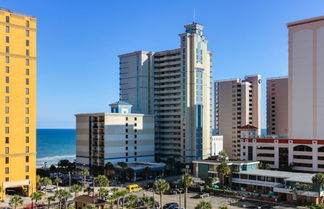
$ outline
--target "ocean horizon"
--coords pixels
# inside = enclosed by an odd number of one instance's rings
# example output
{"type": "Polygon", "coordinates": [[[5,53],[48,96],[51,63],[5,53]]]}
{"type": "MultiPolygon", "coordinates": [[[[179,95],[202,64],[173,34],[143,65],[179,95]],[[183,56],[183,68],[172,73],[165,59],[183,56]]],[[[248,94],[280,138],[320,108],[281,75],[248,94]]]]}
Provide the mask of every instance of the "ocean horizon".
{"type": "MultiPolygon", "coordinates": [[[[37,165],[44,165],[45,163],[49,165],[52,164],[57,164],[61,160],[65,159],[69,160],[73,162],[76,156],[76,129],[37,129],[37,165]]],[[[266,129],[262,129],[262,134],[265,135],[266,133],[266,129]]]]}

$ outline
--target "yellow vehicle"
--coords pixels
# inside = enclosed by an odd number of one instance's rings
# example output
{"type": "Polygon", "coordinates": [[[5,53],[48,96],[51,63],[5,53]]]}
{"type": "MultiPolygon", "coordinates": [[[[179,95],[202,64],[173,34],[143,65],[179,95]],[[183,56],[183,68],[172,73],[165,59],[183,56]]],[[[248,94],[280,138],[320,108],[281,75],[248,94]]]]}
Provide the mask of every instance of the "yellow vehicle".
{"type": "Polygon", "coordinates": [[[142,186],[141,188],[140,186],[136,184],[132,184],[127,186],[126,187],[127,192],[134,192],[142,190],[142,186]]]}

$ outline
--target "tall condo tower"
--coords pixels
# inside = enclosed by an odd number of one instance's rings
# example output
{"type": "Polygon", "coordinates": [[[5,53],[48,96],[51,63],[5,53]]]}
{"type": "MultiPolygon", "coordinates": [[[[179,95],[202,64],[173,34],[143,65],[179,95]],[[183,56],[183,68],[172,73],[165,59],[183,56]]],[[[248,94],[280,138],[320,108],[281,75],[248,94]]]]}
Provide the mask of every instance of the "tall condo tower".
{"type": "Polygon", "coordinates": [[[0,164],[0,200],[4,200],[8,189],[15,189],[20,191],[26,195],[31,195],[31,193],[36,191],[36,18],[15,13],[8,10],[0,9],[0,67],[1,71],[0,76],[0,82],[1,86],[0,95],[0,107],[1,111],[0,130],[0,164]]]}
{"type": "Polygon", "coordinates": [[[261,75],[255,75],[253,76],[246,76],[244,80],[238,79],[240,78],[226,80],[216,81],[214,88],[215,93],[214,96],[215,107],[214,118],[215,128],[218,133],[223,136],[223,143],[224,149],[228,154],[231,159],[240,159],[240,127],[249,124],[257,127],[257,134],[261,134],[261,75]]]}
{"type": "Polygon", "coordinates": [[[155,136],[156,160],[160,161],[164,161],[171,157],[175,158],[183,162],[188,163],[196,159],[202,159],[210,156],[211,150],[212,124],[212,98],[211,94],[212,80],[212,54],[207,48],[207,41],[203,33],[203,26],[197,23],[193,23],[185,26],[185,32],[180,35],[180,48],[158,52],[150,52],[138,51],[131,53],[120,55],[120,99],[133,105],[135,112],[155,115],[155,136]]]}

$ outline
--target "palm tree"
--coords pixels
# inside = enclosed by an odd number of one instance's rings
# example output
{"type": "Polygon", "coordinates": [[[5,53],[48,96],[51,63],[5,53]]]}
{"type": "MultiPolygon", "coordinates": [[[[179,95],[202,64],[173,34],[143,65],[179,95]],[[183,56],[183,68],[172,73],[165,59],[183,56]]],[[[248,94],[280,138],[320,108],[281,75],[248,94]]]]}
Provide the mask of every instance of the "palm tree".
{"type": "Polygon", "coordinates": [[[125,196],[129,193],[125,190],[120,190],[119,192],[118,190],[118,195],[117,196],[119,197],[117,203],[117,208],[120,201],[119,201],[122,197],[123,202],[122,200],[122,208],[124,208],[124,200],[125,196]]]}
{"type": "Polygon", "coordinates": [[[88,204],[84,207],[82,208],[84,209],[98,209],[96,205],[94,204],[88,204]]]}
{"type": "Polygon", "coordinates": [[[217,177],[211,178],[213,177],[208,177],[204,179],[204,185],[205,189],[210,188],[219,181],[219,178],[217,177]]]}
{"type": "Polygon", "coordinates": [[[62,183],[62,179],[58,177],[56,177],[54,181],[55,185],[56,183],[57,191],[59,190],[59,184],[62,183]]]}
{"type": "MultiPolygon", "coordinates": [[[[35,201],[35,204],[37,208],[37,202],[42,199],[42,198],[44,195],[44,193],[39,191],[40,192],[36,192],[32,193],[31,198],[32,202],[35,201]]],[[[32,204],[33,206],[33,203],[32,204]]]]}
{"type": "Polygon", "coordinates": [[[81,173],[83,176],[83,186],[85,187],[86,178],[89,174],[89,170],[85,169],[83,169],[82,168],[81,173]]]}
{"type": "Polygon", "coordinates": [[[90,192],[94,192],[94,189],[90,187],[88,187],[84,189],[84,193],[85,192],[89,195],[92,193],[90,192]]]}
{"type": "Polygon", "coordinates": [[[324,174],[322,173],[317,173],[316,175],[312,177],[312,181],[314,186],[317,186],[317,189],[319,194],[319,198],[320,202],[322,202],[321,193],[321,189],[324,185],[324,174]]]}
{"type": "Polygon", "coordinates": [[[154,207],[155,203],[155,202],[152,197],[150,197],[144,196],[146,197],[142,197],[141,200],[141,201],[143,205],[143,207],[148,208],[146,209],[154,207]]]}
{"type": "Polygon", "coordinates": [[[74,199],[76,197],[78,193],[82,191],[82,186],[78,184],[74,184],[73,186],[72,184],[70,191],[74,193],[74,199]]]}
{"type": "Polygon", "coordinates": [[[160,197],[160,202],[161,208],[163,208],[162,197],[164,192],[168,191],[170,189],[170,185],[169,184],[166,180],[162,179],[159,179],[154,182],[154,190],[159,193],[160,197]]]}
{"type": "Polygon", "coordinates": [[[122,180],[124,183],[126,175],[125,171],[127,167],[127,164],[124,162],[118,162],[117,165],[121,168],[122,180]]]}
{"type": "Polygon", "coordinates": [[[218,154],[221,158],[225,160],[225,161],[228,160],[229,157],[227,153],[223,150],[218,153],[218,154]]]}
{"type": "Polygon", "coordinates": [[[66,190],[62,189],[59,189],[61,190],[57,190],[55,193],[55,195],[59,200],[59,208],[61,208],[62,204],[63,200],[64,201],[63,208],[65,208],[65,204],[68,198],[71,198],[72,196],[70,192],[66,190]]]}
{"type": "Polygon", "coordinates": [[[217,171],[221,177],[220,180],[221,178],[221,188],[223,188],[224,184],[224,180],[226,175],[227,177],[230,173],[230,168],[226,163],[222,163],[218,166],[217,167],[217,171]]]}
{"type": "Polygon", "coordinates": [[[46,193],[46,187],[49,185],[52,185],[52,180],[50,178],[46,177],[44,177],[44,179],[43,177],[41,181],[42,183],[42,184],[45,188],[44,187],[46,193]]]}
{"type": "Polygon", "coordinates": [[[104,175],[100,175],[96,177],[95,180],[95,184],[100,187],[100,188],[109,186],[109,182],[108,178],[104,175]]]}
{"type": "Polygon", "coordinates": [[[9,205],[15,209],[19,206],[23,205],[23,200],[20,196],[16,195],[15,195],[10,199],[9,204],[9,205]]]}
{"type": "Polygon", "coordinates": [[[180,185],[184,188],[185,192],[184,197],[184,208],[187,208],[187,197],[188,187],[190,187],[194,182],[194,180],[192,176],[191,176],[187,173],[185,173],[185,174],[181,176],[180,183],[180,185]]]}
{"type": "Polygon", "coordinates": [[[139,197],[133,194],[131,194],[128,196],[128,200],[126,204],[125,203],[126,207],[127,208],[132,209],[137,207],[137,203],[139,198],[137,198],[139,197]]]}
{"type": "Polygon", "coordinates": [[[212,209],[212,207],[211,203],[203,200],[199,202],[199,204],[194,208],[197,209],[212,209]]]}
{"type": "Polygon", "coordinates": [[[46,197],[46,200],[48,204],[48,209],[50,208],[50,203],[56,200],[56,197],[54,196],[50,196],[46,197]]]}
{"type": "Polygon", "coordinates": [[[111,162],[107,162],[105,165],[104,170],[105,168],[105,174],[109,176],[109,177],[113,175],[115,172],[113,164],[111,162]]]}
{"type": "Polygon", "coordinates": [[[106,197],[109,193],[108,189],[104,188],[100,188],[98,189],[99,197],[100,198],[106,197]]]}
{"type": "Polygon", "coordinates": [[[37,175],[36,178],[36,185],[37,189],[39,189],[41,185],[41,180],[42,182],[40,175],[37,175]]]}

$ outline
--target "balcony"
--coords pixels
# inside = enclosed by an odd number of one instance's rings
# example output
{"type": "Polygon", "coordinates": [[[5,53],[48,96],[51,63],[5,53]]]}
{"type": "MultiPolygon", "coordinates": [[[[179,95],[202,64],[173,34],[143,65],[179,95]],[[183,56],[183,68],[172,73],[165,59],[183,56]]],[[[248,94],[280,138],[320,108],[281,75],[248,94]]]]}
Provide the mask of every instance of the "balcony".
{"type": "Polygon", "coordinates": [[[260,181],[256,180],[244,179],[237,178],[233,178],[232,181],[234,183],[244,184],[251,185],[263,186],[270,187],[274,187],[280,185],[280,183],[274,182],[260,181]]]}

